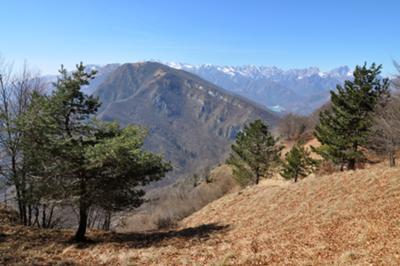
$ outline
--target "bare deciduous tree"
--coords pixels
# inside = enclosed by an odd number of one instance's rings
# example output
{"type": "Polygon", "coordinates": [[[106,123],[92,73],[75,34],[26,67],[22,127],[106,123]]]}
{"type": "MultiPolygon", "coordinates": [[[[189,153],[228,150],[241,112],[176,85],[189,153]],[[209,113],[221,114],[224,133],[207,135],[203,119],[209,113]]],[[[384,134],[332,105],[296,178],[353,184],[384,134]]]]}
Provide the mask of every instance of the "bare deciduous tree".
{"type": "Polygon", "coordinates": [[[281,137],[287,140],[296,140],[296,141],[304,137],[309,131],[310,135],[312,130],[312,125],[307,117],[297,115],[290,113],[283,117],[280,121],[278,125],[279,135],[280,133],[281,137]]]}
{"type": "MultiPolygon", "coordinates": [[[[374,120],[374,124],[372,129],[369,143],[369,147],[377,153],[387,155],[389,160],[389,166],[392,167],[396,165],[396,151],[400,149],[400,97],[398,94],[398,90],[400,90],[400,76],[396,76],[392,81],[393,89],[397,89],[385,105],[380,106],[375,113],[374,120]]],[[[400,66],[397,62],[393,62],[398,71],[400,71],[400,66]]]]}
{"type": "Polygon", "coordinates": [[[374,118],[374,123],[371,136],[369,145],[371,149],[381,154],[387,154],[389,160],[389,164],[391,167],[396,165],[395,159],[396,161],[395,155],[396,151],[400,149],[400,98],[397,96],[392,96],[389,102],[386,106],[379,109],[376,114],[374,118]]]}
{"type": "Polygon", "coordinates": [[[50,214],[46,214],[46,209],[39,210],[39,207],[33,205],[30,195],[33,188],[33,180],[29,180],[24,170],[24,165],[23,156],[21,153],[21,141],[22,133],[18,128],[17,124],[18,118],[28,109],[31,98],[33,92],[41,92],[45,90],[45,85],[41,78],[39,73],[34,73],[30,71],[28,65],[25,63],[21,71],[17,73],[13,72],[12,65],[5,62],[4,59],[0,58],[0,174],[9,185],[14,188],[16,200],[20,217],[20,222],[26,225],[31,225],[36,222],[39,226],[43,221],[43,226],[51,224],[51,217],[54,209],[51,207],[50,214]]]}

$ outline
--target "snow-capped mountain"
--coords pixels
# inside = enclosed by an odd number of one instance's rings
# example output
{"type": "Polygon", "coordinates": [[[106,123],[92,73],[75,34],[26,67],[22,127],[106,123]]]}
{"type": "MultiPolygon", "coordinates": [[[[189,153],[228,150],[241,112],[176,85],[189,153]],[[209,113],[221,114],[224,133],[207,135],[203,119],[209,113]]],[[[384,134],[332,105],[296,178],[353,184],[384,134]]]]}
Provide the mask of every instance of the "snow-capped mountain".
{"type": "Polygon", "coordinates": [[[315,67],[311,67],[302,69],[295,69],[283,70],[278,68],[274,66],[258,66],[254,65],[234,66],[228,66],[207,64],[195,65],[182,63],[172,62],[167,62],[163,63],[171,67],[188,71],[194,71],[198,72],[207,71],[212,71],[221,72],[227,75],[232,76],[241,76],[255,79],[260,78],[267,78],[278,79],[287,76],[294,77],[300,79],[304,77],[310,77],[314,75],[318,75],[322,77],[334,77],[351,76],[352,72],[347,66],[343,66],[332,70],[327,72],[322,72],[319,68],[315,67]]]}
{"type": "MultiPolygon", "coordinates": [[[[229,91],[240,95],[250,99],[277,112],[292,112],[300,114],[308,114],[312,112],[329,100],[329,91],[335,89],[337,84],[341,84],[347,79],[351,78],[352,72],[349,67],[344,66],[325,72],[316,67],[312,67],[301,69],[297,69],[283,70],[274,66],[257,66],[253,65],[235,66],[229,66],[206,64],[198,65],[170,62],[164,64],[176,69],[183,70],[194,74],[229,91]]],[[[101,83],[107,79],[110,74],[118,68],[121,64],[108,64],[103,66],[99,65],[88,65],[86,70],[95,69],[98,71],[96,78],[92,81],[90,85],[84,88],[85,92],[91,94],[101,83]]],[[[47,77],[48,81],[55,81],[55,76],[47,77]]]]}
{"type": "Polygon", "coordinates": [[[352,72],[349,67],[344,66],[325,72],[316,67],[312,67],[303,69],[297,69],[283,70],[276,67],[247,65],[245,66],[225,66],[205,64],[201,65],[195,65],[171,62],[166,64],[174,68],[184,70],[196,74],[205,79],[225,89],[236,93],[253,100],[270,108],[279,112],[284,111],[302,114],[309,114],[326,102],[329,98],[329,91],[335,89],[337,84],[342,84],[346,79],[351,78],[352,72]]]}

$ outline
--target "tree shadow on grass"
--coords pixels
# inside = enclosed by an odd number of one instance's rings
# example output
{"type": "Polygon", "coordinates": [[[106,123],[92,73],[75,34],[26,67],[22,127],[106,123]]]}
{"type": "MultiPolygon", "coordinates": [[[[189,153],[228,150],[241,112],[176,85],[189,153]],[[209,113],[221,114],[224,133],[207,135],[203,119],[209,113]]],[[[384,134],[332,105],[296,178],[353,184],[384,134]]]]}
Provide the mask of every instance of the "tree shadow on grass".
{"type": "Polygon", "coordinates": [[[157,231],[138,233],[115,233],[94,239],[88,242],[77,244],[77,248],[85,248],[93,245],[109,243],[122,244],[130,248],[144,248],[152,246],[157,247],[171,245],[176,246],[180,246],[188,241],[200,241],[208,239],[213,234],[226,232],[229,228],[229,225],[222,225],[214,223],[210,223],[178,230],[161,231],[157,231]]]}

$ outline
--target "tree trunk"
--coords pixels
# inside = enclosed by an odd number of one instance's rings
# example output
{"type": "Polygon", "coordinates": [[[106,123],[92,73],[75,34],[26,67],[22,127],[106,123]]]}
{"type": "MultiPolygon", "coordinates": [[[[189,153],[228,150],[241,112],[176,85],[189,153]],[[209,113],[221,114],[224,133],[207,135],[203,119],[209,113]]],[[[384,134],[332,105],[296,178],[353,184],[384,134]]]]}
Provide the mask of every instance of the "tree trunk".
{"type": "Polygon", "coordinates": [[[111,211],[106,211],[105,213],[105,217],[102,229],[106,231],[109,231],[110,230],[111,220],[111,211]]]}
{"type": "Polygon", "coordinates": [[[46,216],[47,218],[46,209],[47,208],[46,204],[43,204],[42,209],[42,227],[45,228],[46,226],[46,216]]]}
{"type": "MultiPolygon", "coordinates": [[[[348,160],[347,166],[347,170],[355,170],[356,168],[356,159],[354,158],[352,158],[348,160]]],[[[357,153],[358,149],[358,143],[353,143],[353,147],[352,149],[354,153],[357,153]]]]}
{"type": "Polygon", "coordinates": [[[20,223],[24,225],[27,225],[25,201],[23,190],[23,188],[17,174],[16,161],[15,156],[11,156],[11,169],[12,179],[15,185],[16,192],[17,196],[18,210],[19,208],[20,223]]]}
{"type": "Polygon", "coordinates": [[[343,172],[344,170],[344,166],[345,162],[344,164],[343,160],[340,166],[340,171],[343,172]]]}
{"type": "Polygon", "coordinates": [[[351,159],[348,161],[347,168],[349,170],[355,170],[355,159],[351,159]]]}
{"type": "Polygon", "coordinates": [[[35,219],[33,225],[34,225],[36,224],[38,228],[40,228],[39,215],[39,207],[37,206],[34,207],[35,213],[35,219]]]}
{"type": "Polygon", "coordinates": [[[88,216],[87,213],[87,209],[83,199],[80,200],[79,213],[79,226],[74,238],[76,241],[81,242],[86,240],[85,233],[86,235],[87,223],[88,216]]]}
{"type": "Polygon", "coordinates": [[[18,204],[19,214],[20,223],[23,224],[23,216],[24,218],[23,211],[23,207],[22,200],[20,194],[19,188],[16,187],[17,195],[17,200],[18,204]]]}
{"type": "Polygon", "coordinates": [[[395,160],[395,155],[394,151],[390,151],[389,154],[389,165],[390,167],[394,167],[396,165],[395,160]]]}
{"type": "Polygon", "coordinates": [[[32,224],[32,207],[30,203],[28,206],[28,226],[31,226],[32,224]]]}
{"type": "Polygon", "coordinates": [[[22,206],[23,212],[23,223],[26,227],[28,225],[27,220],[27,208],[25,204],[25,198],[23,201],[23,208],[22,206]]]}
{"type": "Polygon", "coordinates": [[[294,182],[296,183],[298,181],[299,171],[300,170],[296,169],[294,175],[294,182]]]}
{"type": "Polygon", "coordinates": [[[54,210],[54,206],[55,205],[51,206],[50,212],[47,223],[46,224],[46,228],[51,228],[53,215],[54,210]]]}
{"type": "Polygon", "coordinates": [[[87,227],[88,219],[88,208],[86,194],[86,184],[82,173],[80,183],[80,189],[79,210],[79,224],[78,229],[75,235],[75,241],[82,242],[86,240],[85,236],[87,227]]]}

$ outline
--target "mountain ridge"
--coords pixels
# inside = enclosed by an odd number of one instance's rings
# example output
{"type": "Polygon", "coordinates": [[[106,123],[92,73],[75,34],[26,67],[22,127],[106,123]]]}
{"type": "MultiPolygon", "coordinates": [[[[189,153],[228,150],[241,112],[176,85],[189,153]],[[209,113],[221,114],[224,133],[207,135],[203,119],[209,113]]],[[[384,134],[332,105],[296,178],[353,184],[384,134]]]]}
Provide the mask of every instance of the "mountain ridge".
{"type": "Polygon", "coordinates": [[[122,65],[112,72],[105,81],[98,86],[94,93],[102,103],[99,118],[108,121],[117,121],[123,126],[130,124],[138,124],[148,128],[149,132],[145,147],[151,151],[164,154],[175,166],[174,177],[186,175],[186,177],[222,162],[229,151],[229,146],[242,126],[252,120],[260,118],[272,125],[276,124],[278,118],[275,113],[260,105],[225,90],[191,73],[173,68],[154,62],[132,63],[122,65]]]}
{"type": "Polygon", "coordinates": [[[275,66],[257,65],[230,65],[208,64],[192,64],[177,62],[159,62],[174,68],[183,70],[190,69],[216,69],[230,75],[237,75],[239,74],[244,76],[255,77],[258,75],[265,77],[270,77],[287,74],[288,75],[295,75],[299,79],[304,76],[310,76],[314,75],[325,76],[346,76],[351,77],[352,73],[349,67],[345,65],[326,71],[321,70],[315,66],[303,68],[291,68],[286,70],[279,68],[275,66]]]}
{"type": "Polygon", "coordinates": [[[312,67],[301,69],[293,69],[285,70],[275,67],[249,65],[245,66],[230,66],[203,64],[204,65],[193,65],[181,63],[169,63],[170,66],[189,71],[217,85],[253,100],[269,108],[281,112],[292,112],[300,114],[307,115],[311,113],[328,101],[329,97],[329,91],[335,89],[337,84],[342,84],[346,79],[351,78],[352,73],[349,67],[345,66],[339,67],[332,70],[323,72],[318,67],[312,67]]]}
{"type": "MultiPolygon", "coordinates": [[[[151,62],[164,64],[175,69],[183,70],[196,75],[218,86],[226,91],[239,95],[261,105],[277,112],[290,112],[307,115],[313,112],[329,100],[329,91],[335,89],[337,84],[342,84],[346,79],[351,78],[351,69],[347,66],[343,66],[327,71],[322,71],[317,67],[313,67],[283,70],[275,66],[257,66],[253,65],[231,66],[208,64],[201,64],[197,65],[184,63],[153,61],[143,61],[137,63],[151,62]]],[[[96,69],[99,71],[98,76],[90,85],[84,88],[85,92],[92,94],[99,84],[98,80],[104,81],[120,64],[108,64],[103,66],[97,65],[89,65],[88,69],[96,69]]]]}

